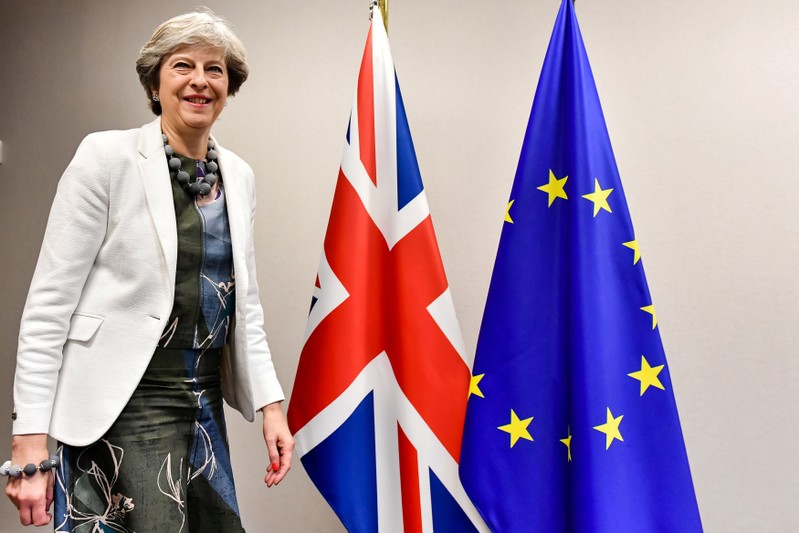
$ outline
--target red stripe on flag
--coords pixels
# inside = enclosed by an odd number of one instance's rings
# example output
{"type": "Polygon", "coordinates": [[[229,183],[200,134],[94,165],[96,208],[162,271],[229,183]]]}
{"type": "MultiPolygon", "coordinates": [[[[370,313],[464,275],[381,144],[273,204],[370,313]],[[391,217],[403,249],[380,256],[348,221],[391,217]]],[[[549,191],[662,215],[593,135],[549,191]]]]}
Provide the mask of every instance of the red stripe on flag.
{"type": "MultiPolygon", "coordinates": [[[[354,304],[351,296],[335,309],[316,326],[303,347],[296,374],[294,391],[305,391],[300,395],[293,395],[288,414],[288,418],[291,429],[296,432],[333,401],[346,389],[363,369],[381,351],[379,339],[381,335],[371,324],[372,318],[367,314],[370,310],[354,304]]],[[[324,246],[325,250],[354,249],[362,250],[365,246],[361,241],[367,240],[372,222],[341,170],[337,182],[324,246]]],[[[368,284],[369,264],[354,254],[345,264],[346,289],[350,294],[362,292],[368,284]]],[[[336,276],[340,277],[343,272],[337,272],[331,263],[336,276]]]]}
{"type": "Polygon", "coordinates": [[[372,45],[372,31],[370,27],[358,79],[357,95],[358,132],[359,140],[360,159],[373,183],[377,186],[375,127],[374,92],[372,45]]]}
{"type": "Polygon", "coordinates": [[[418,452],[398,424],[398,435],[401,488],[404,533],[422,533],[421,502],[419,483],[418,452]]]}
{"type": "Polygon", "coordinates": [[[455,460],[459,459],[469,380],[469,369],[426,309],[448,287],[429,216],[390,250],[349,181],[340,172],[324,246],[326,257],[333,271],[350,296],[323,320],[310,335],[302,350],[294,389],[307,393],[292,399],[289,421],[293,430],[298,430],[342,393],[372,359],[385,350],[402,391],[455,460]]]}

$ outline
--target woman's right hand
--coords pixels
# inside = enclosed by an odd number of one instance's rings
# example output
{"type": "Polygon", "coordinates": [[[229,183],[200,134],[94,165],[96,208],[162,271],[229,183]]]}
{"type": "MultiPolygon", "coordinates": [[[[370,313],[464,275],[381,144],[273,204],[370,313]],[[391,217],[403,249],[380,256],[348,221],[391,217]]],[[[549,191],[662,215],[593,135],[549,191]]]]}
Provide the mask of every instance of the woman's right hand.
{"type": "MultiPolygon", "coordinates": [[[[18,509],[21,524],[25,526],[31,525],[42,526],[49,524],[52,518],[49,509],[53,500],[53,471],[35,473],[32,477],[23,474],[20,478],[9,477],[6,488],[6,494],[18,509]]],[[[15,435],[13,438],[11,463],[17,465],[24,466],[30,463],[38,465],[49,457],[46,434],[35,434],[31,435],[15,435]]]]}

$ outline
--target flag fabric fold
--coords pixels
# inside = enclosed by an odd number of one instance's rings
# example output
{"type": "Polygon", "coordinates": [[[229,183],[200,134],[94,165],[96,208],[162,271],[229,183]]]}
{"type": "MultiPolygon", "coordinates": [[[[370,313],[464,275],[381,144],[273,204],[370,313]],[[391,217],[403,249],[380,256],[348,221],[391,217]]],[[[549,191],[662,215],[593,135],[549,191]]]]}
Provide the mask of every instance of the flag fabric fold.
{"type": "Polygon", "coordinates": [[[463,486],[493,531],[691,532],[702,528],[658,323],[594,81],[571,0],[563,0],[543,66],[509,200],[477,346],[467,410],[460,469],[463,486]]]}
{"type": "Polygon", "coordinates": [[[309,318],[288,415],[301,461],[309,476],[350,532],[474,531],[486,528],[461,486],[457,470],[468,389],[471,359],[466,356],[438,248],[382,18],[375,13],[366,43],[309,318]]]}

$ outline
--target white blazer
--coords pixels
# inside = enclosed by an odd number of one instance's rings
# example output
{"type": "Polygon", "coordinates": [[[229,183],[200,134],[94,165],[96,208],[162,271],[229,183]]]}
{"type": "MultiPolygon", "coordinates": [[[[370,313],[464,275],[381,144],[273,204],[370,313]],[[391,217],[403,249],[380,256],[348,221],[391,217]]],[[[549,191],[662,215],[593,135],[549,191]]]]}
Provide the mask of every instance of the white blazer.
{"type": "MultiPolygon", "coordinates": [[[[174,296],[177,254],[177,232],[170,176],[163,148],[159,118],[136,130],[96,132],[85,137],[59,183],[21,322],[14,389],[14,434],[47,433],[59,441],[79,446],[97,441],[118,417],[143,376],[170,315],[174,296]]],[[[285,399],[275,373],[265,335],[254,262],[253,231],[255,192],[253,171],[242,159],[217,144],[218,160],[225,189],[237,293],[234,330],[222,361],[222,387],[225,400],[252,422],[257,408],[285,399]]]]}

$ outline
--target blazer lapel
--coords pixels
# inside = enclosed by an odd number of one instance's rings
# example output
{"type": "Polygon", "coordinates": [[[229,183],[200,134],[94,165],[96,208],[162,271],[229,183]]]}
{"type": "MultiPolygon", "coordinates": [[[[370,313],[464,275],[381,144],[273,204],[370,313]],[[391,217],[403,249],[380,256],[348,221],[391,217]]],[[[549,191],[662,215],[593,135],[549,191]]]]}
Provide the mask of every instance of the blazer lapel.
{"type": "Polygon", "coordinates": [[[246,257],[247,249],[247,235],[251,227],[251,203],[247,198],[247,192],[242,169],[237,165],[235,157],[227,156],[228,152],[217,144],[217,150],[219,154],[218,162],[225,191],[227,215],[230,229],[237,297],[237,307],[246,303],[244,296],[247,292],[248,278],[246,257]]]}
{"type": "Polygon", "coordinates": [[[168,167],[164,153],[160,124],[160,116],[153,121],[141,127],[138,150],[140,155],[139,168],[147,203],[154,226],[159,239],[166,267],[169,275],[168,279],[173,293],[176,272],[177,250],[177,232],[173,197],[168,167]]]}

